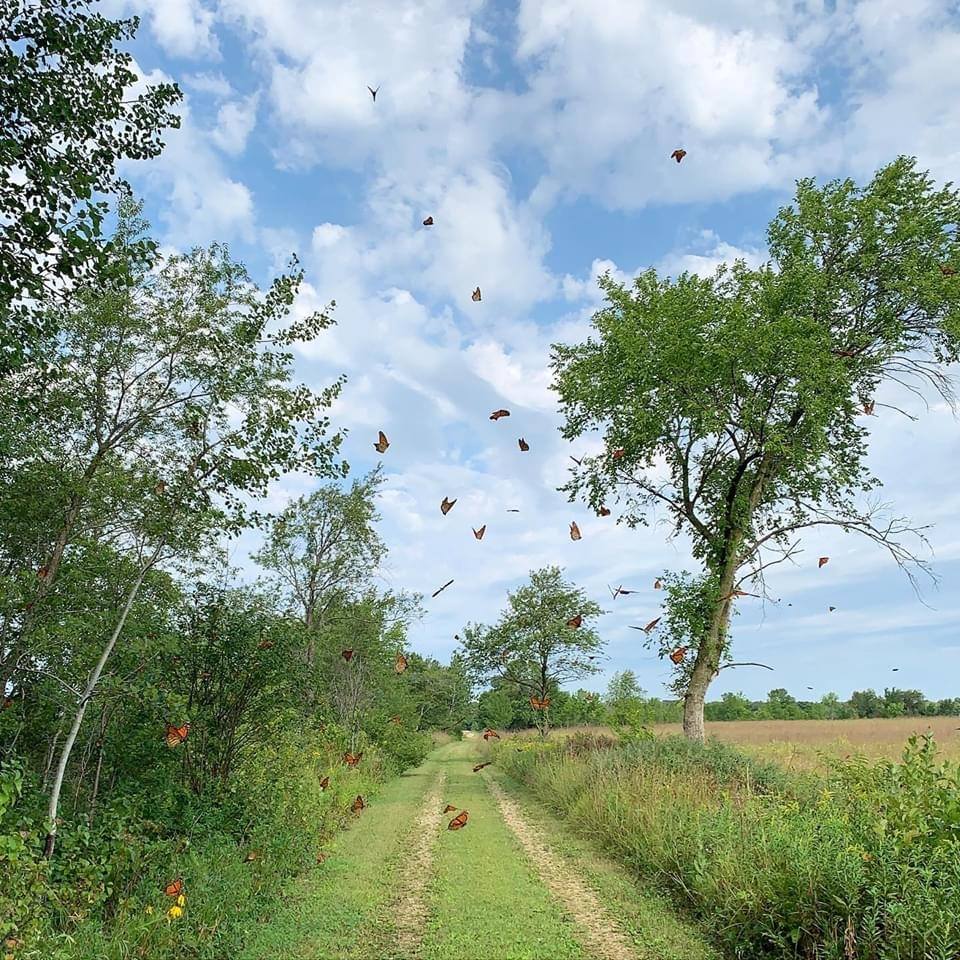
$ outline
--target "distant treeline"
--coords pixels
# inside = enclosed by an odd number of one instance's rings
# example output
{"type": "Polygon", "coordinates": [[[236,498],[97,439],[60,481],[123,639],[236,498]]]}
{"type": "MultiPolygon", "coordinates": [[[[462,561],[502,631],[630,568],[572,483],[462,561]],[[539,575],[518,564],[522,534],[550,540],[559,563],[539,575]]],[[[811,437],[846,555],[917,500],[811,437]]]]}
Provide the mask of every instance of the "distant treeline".
{"type": "MultiPolygon", "coordinates": [[[[960,697],[929,701],[919,690],[885,689],[882,695],[871,689],[856,691],[844,702],[835,692],[827,693],[818,700],[799,700],[782,687],[770,690],[765,701],[750,700],[741,693],[726,692],[719,701],[708,702],[705,706],[705,720],[710,721],[745,720],[844,719],[914,716],[960,716],[960,697]]],[[[633,671],[615,673],[604,694],[581,689],[573,693],[557,690],[551,693],[551,723],[560,726],[591,724],[621,725],[682,722],[682,701],[648,697],[640,687],[633,671]]],[[[535,716],[523,693],[499,682],[479,696],[478,719],[481,725],[507,729],[533,726],[535,716]]]]}

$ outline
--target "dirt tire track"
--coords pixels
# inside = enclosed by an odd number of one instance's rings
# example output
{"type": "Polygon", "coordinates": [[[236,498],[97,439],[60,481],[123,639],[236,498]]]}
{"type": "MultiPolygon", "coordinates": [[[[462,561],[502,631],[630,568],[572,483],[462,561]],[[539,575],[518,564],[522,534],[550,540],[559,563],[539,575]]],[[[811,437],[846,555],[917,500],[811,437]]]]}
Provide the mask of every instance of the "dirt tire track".
{"type": "Polygon", "coordinates": [[[553,853],[537,828],[525,820],[519,808],[496,781],[489,777],[484,777],[504,820],[520,844],[540,879],[573,918],[576,924],[575,936],[580,940],[590,956],[596,960],[637,960],[637,955],[630,940],[593,891],[569,868],[565,862],[553,853]]]}
{"type": "Polygon", "coordinates": [[[408,842],[412,842],[412,849],[403,871],[407,878],[399,895],[393,902],[397,946],[402,957],[415,957],[421,942],[428,914],[426,890],[432,875],[432,866],[439,825],[442,819],[442,802],[445,774],[441,772],[424,798],[421,812],[415,823],[408,842]]]}

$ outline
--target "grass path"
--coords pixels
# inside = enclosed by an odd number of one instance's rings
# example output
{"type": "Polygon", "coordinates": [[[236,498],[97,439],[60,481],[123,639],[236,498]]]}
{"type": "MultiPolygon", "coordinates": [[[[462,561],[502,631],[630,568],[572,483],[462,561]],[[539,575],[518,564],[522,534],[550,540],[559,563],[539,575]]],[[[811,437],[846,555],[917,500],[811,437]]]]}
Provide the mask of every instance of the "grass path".
{"type": "Polygon", "coordinates": [[[352,827],[330,845],[327,861],[289,886],[283,908],[253,932],[239,960],[286,958],[307,960],[595,960],[720,960],[694,926],[679,918],[666,900],[640,890],[624,870],[604,859],[585,842],[571,838],[560,823],[522,789],[489,767],[479,774],[471,770],[482,754],[476,739],[441,746],[418,768],[390,783],[352,827]],[[457,832],[445,828],[453,813],[441,814],[447,803],[469,812],[468,825],[457,832]]]}

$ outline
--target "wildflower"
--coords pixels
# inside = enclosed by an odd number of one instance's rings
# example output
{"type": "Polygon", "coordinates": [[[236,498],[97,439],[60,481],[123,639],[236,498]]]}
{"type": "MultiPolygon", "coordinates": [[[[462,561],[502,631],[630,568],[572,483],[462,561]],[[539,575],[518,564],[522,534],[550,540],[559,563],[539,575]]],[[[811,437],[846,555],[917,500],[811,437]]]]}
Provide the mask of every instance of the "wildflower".
{"type": "Polygon", "coordinates": [[[148,915],[152,915],[154,912],[154,907],[151,905],[147,905],[145,909],[145,911],[148,915]]]}
{"type": "Polygon", "coordinates": [[[186,898],[185,894],[181,894],[176,901],[176,905],[180,907],[184,907],[186,902],[186,898]]]}
{"type": "Polygon", "coordinates": [[[171,906],[167,912],[168,918],[172,919],[176,919],[182,916],[183,910],[180,905],[174,904],[176,905],[171,906]]]}

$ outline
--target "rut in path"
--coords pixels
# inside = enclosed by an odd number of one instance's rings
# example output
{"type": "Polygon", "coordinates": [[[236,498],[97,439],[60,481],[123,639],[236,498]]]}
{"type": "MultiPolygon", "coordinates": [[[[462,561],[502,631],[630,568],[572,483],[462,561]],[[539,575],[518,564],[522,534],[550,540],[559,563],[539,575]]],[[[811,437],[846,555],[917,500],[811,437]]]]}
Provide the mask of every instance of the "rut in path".
{"type": "Polygon", "coordinates": [[[423,801],[423,807],[411,834],[412,848],[409,859],[405,865],[404,872],[408,878],[394,903],[395,908],[397,944],[404,958],[415,956],[421,941],[428,912],[425,897],[426,888],[431,876],[434,847],[437,840],[437,830],[442,818],[442,797],[446,774],[440,773],[423,801]]]}
{"type": "Polygon", "coordinates": [[[592,890],[558,857],[554,855],[536,828],[525,820],[519,808],[507,795],[499,784],[491,778],[485,778],[505,821],[522,847],[541,880],[574,919],[577,925],[576,936],[595,960],[637,960],[637,956],[629,939],[592,890]]]}

